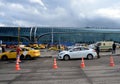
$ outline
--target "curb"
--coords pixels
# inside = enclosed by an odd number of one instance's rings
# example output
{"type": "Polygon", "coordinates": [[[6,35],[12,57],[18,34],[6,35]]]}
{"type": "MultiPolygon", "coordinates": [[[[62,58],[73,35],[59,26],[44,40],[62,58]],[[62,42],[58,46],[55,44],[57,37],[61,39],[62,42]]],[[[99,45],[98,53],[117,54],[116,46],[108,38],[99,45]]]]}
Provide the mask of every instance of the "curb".
{"type": "MultiPolygon", "coordinates": [[[[53,58],[58,56],[56,55],[52,55],[54,56],[50,55],[52,56],[41,56],[38,58],[53,58]]],[[[120,54],[114,54],[116,55],[109,54],[105,55],[99,55],[104,57],[107,56],[112,56],[110,55],[115,56],[116,56],[120,55],[120,54]]]]}
{"type": "Polygon", "coordinates": [[[116,56],[120,55],[120,54],[116,54],[112,55],[114,54],[111,54],[107,55],[100,55],[103,56],[110,56],[113,55],[111,56],[116,56]]]}

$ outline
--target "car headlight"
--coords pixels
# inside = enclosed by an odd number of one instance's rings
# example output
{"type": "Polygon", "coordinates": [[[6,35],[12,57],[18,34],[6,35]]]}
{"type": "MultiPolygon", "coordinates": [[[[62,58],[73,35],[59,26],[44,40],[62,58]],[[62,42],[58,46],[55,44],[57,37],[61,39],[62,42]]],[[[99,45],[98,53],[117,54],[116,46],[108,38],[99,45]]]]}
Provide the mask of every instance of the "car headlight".
{"type": "Polygon", "coordinates": [[[61,52],[63,53],[59,53],[59,55],[63,55],[65,53],[61,52]]]}

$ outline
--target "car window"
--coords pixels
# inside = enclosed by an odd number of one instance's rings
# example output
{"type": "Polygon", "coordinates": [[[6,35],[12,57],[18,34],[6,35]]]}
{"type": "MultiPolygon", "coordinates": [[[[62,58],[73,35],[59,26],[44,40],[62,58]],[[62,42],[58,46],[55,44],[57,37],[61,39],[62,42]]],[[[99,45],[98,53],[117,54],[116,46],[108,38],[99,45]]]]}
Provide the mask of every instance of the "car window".
{"type": "Polygon", "coordinates": [[[87,48],[83,47],[82,50],[90,50],[87,48]]]}
{"type": "Polygon", "coordinates": [[[82,49],[80,48],[74,48],[73,51],[80,51],[82,49]]]}
{"type": "Polygon", "coordinates": [[[28,51],[28,49],[24,48],[22,48],[22,51],[28,51]]]}
{"type": "Polygon", "coordinates": [[[9,52],[16,52],[16,50],[12,50],[9,52]]]}
{"type": "Polygon", "coordinates": [[[30,50],[36,50],[34,48],[30,48],[30,50]]]}

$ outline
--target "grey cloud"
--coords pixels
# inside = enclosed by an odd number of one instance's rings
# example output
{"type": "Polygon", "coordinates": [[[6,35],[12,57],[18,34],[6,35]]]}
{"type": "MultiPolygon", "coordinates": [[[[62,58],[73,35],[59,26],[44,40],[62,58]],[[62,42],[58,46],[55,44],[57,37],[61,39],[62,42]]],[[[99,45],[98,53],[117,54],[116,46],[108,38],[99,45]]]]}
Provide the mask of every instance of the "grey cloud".
{"type": "Polygon", "coordinates": [[[32,3],[28,0],[1,0],[0,2],[4,4],[6,4],[9,6],[0,6],[0,12],[6,13],[5,14],[5,16],[1,16],[0,14],[0,18],[2,18],[2,20],[0,20],[0,23],[10,26],[8,25],[20,25],[16,22],[21,22],[22,25],[31,26],[33,25],[38,26],[44,25],[55,26],[75,26],[79,27],[94,26],[116,27],[120,27],[119,20],[115,20],[104,17],[102,17],[99,15],[94,15],[94,11],[101,8],[111,7],[112,6],[119,2],[120,4],[120,1],[116,0],[114,0],[114,4],[112,0],[101,0],[101,3],[100,0],[99,0],[99,4],[98,2],[93,4],[89,4],[83,3],[85,4],[80,3],[79,4],[80,0],[75,0],[77,1],[78,1],[77,5],[72,3],[74,0],[42,0],[42,1],[47,8],[47,10],[46,10],[38,4],[34,3],[32,3]],[[24,8],[20,9],[16,9],[18,8],[13,9],[11,8],[10,4],[18,4],[22,6],[24,8]],[[110,1],[109,2],[109,3],[106,2],[110,1]],[[25,23],[27,24],[24,24],[25,23]]]}

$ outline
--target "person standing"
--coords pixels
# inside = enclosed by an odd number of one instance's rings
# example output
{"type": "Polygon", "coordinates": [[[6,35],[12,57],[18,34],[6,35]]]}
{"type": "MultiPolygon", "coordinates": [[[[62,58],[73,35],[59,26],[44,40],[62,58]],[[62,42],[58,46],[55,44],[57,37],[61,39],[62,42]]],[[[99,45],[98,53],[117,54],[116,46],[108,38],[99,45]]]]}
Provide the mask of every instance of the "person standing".
{"type": "Polygon", "coordinates": [[[0,44],[0,53],[2,53],[2,48],[0,44]]]}
{"type": "Polygon", "coordinates": [[[116,52],[116,46],[115,41],[112,46],[112,54],[115,54],[116,52]]]}
{"type": "Polygon", "coordinates": [[[2,52],[5,52],[5,46],[2,46],[2,52]]]}
{"type": "Polygon", "coordinates": [[[97,58],[100,58],[99,51],[100,53],[100,49],[99,45],[96,45],[96,49],[95,49],[97,54],[97,58]]]}
{"type": "Polygon", "coordinates": [[[20,54],[21,48],[18,46],[16,50],[16,54],[17,53],[16,59],[20,59],[20,54]]]}

